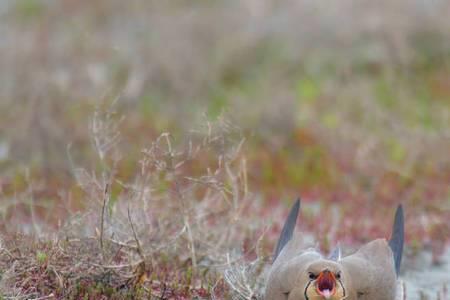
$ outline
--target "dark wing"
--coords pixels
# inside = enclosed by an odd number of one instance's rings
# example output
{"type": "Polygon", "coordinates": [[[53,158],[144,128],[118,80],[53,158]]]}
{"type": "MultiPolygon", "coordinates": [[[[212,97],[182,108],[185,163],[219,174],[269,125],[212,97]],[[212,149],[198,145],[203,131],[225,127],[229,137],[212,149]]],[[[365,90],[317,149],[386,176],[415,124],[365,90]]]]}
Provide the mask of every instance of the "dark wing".
{"type": "Polygon", "coordinates": [[[397,275],[399,274],[403,250],[404,242],[404,217],[402,205],[399,205],[396,211],[395,218],[393,226],[391,239],[389,241],[389,245],[393,253],[394,257],[395,267],[397,275]]]}
{"type": "Polygon", "coordinates": [[[291,209],[291,210],[284,225],[274,252],[273,260],[274,262],[284,247],[292,238],[299,212],[300,206],[300,199],[298,199],[291,209]]]}

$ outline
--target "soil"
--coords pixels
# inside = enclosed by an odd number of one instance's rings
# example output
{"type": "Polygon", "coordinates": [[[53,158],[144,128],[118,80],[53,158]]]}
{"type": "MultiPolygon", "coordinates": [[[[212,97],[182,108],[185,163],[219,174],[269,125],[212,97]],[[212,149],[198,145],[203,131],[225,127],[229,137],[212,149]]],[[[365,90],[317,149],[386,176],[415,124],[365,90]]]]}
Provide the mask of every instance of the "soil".
{"type": "Polygon", "coordinates": [[[405,285],[407,300],[420,300],[424,299],[435,300],[435,299],[446,300],[450,299],[450,296],[448,290],[450,287],[450,247],[442,257],[442,258],[439,264],[432,264],[432,254],[426,251],[412,260],[405,260],[404,267],[401,277],[405,285]]]}

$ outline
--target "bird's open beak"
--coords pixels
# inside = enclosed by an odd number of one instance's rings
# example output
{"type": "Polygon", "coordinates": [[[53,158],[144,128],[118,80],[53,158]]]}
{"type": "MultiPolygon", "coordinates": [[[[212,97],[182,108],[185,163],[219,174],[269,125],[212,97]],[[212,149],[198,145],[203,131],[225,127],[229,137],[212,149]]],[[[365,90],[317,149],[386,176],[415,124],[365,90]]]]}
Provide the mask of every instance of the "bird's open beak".
{"type": "Polygon", "coordinates": [[[333,273],[327,270],[321,272],[320,273],[316,281],[316,289],[319,295],[323,296],[326,299],[330,299],[336,292],[336,279],[333,273]]]}

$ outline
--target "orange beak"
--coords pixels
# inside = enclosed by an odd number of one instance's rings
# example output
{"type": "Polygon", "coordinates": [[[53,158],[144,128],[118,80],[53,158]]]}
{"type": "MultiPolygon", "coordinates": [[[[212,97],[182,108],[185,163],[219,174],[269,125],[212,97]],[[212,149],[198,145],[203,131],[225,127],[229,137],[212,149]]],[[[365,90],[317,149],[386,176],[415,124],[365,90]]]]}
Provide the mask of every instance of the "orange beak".
{"type": "Polygon", "coordinates": [[[320,273],[316,281],[316,290],[318,294],[322,296],[326,299],[328,299],[336,293],[336,279],[333,273],[327,270],[321,272],[320,273]]]}

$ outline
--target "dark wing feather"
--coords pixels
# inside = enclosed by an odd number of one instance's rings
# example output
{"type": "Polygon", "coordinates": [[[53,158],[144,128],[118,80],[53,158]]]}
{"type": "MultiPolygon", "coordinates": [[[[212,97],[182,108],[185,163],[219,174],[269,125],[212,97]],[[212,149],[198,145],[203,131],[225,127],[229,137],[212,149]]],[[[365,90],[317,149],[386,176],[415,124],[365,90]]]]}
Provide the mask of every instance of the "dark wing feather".
{"type": "Polygon", "coordinates": [[[404,217],[402,205],[399,205],[396,211],[395,218],[393,226],[391,239],[389,241],[389,245],[393,253],[394,257],[395,266],[397,275],[399,274],[403,250],[404,242],[404,217]]]}
{"type": "Polygon", "coordinates": [[[274,262],[284,247],[292,238],[299,212],[300,206],[300,199],[298,199],[291,209],[291,210],[284,225],[274,252],[273,260],[274,262]]]}

